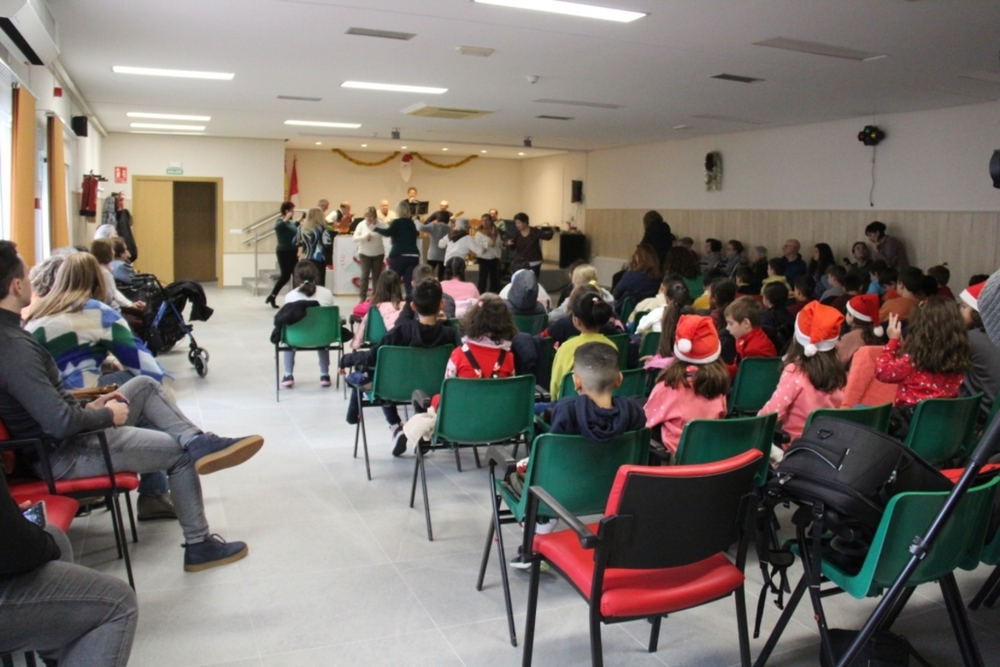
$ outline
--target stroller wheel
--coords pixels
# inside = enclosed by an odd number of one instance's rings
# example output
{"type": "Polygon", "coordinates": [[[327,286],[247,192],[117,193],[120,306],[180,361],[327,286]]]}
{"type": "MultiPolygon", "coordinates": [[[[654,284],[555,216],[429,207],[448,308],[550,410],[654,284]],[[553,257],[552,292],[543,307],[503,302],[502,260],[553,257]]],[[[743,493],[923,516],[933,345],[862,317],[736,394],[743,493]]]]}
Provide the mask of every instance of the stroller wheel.
{"type": "Polygon", "coordinates": [[[199,356],[197,356],[192,359],[192,363],[196,372],[198,376],[203,378],[207,375],[208,369],[207,364],[207,360],[199,356]]]}

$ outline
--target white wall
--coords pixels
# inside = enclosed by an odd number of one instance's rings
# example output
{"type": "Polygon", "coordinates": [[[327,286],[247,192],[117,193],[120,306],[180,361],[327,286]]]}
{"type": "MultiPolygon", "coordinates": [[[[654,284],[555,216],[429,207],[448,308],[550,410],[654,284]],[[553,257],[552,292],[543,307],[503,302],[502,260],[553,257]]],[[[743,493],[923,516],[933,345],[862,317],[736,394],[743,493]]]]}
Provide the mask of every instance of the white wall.
{"type": "MultiPolygon", "coordinates": [[[[566,229],[565,223],[572,218],[580,229],[585,230],[585,205],[571,203],[571,181],[583,180],[585,199],[587,194],[587,153],[573,152],[522,161],[521,177],[522,189],[521,209],[529,214],[532,224],[550,224],[566,229]]],[[[559,261],[559,246],[558,235],[554,241],[542,243],[543,255],[547,260],[559,261]]]]}
{"type": "Polygon", "coordinates": [[[992,151],[1000,147],[1000,101],[945,109],[907,113],[702,137],[590,152],[587,163],[589,175],[587,204],[591,208],[774,209],[855,210],[868,208],[873,148],[863,146],[855,136],[866,124],[877,124],[888,136],[877,148],[874,199],[876,209],[951,211],[988,211],[1000,209],[1000,190],[993,189],[987,167],[992,151]],[[704,184],[704,155],[711,150],[721,151],[724,171],[722,192],[706,192],[704,184]]]}
{"type": "Polygon", "coordinates": [[[212,177],[223,177],[223,197],[225,201],[280,201],[283,194],[284,144],[282,140],[237,139],[209,137],[148,135],[113,133],[103,140],[101,151],[101,173],[112,180],[115,166],[128,167],[129,180],[125,185],[109,184],[113,191],[124,190],[128,199],[131,194],[131,180],[133,176],[165,176],[169,163],[180,162],[185,176],[212,177]]]}

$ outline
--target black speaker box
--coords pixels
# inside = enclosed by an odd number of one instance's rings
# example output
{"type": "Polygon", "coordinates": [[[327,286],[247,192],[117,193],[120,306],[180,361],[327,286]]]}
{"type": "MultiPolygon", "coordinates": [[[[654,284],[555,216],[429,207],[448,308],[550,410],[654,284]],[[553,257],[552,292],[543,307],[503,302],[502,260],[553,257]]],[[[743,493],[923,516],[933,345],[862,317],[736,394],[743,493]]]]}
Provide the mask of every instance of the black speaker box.
{"type": "Polygon", "coordinates": [[[88,118],[85,116],[73,116],[71,119],[71,127],[76,136],[81,137],[88,137],[88,118]]]}
{"type": "Polygon", "coordinates": [[[993,181],[993,187],[1000,189],[1000,149],[994,151],[990,163],[990,175],[993,181]]]}
{"type": "Polygon", "coordinates": [[[583,181],[577,180],[573,180],[571,184],[572,185],[571,200],[572,203],[579,203],[583,201],[583,181]]]}

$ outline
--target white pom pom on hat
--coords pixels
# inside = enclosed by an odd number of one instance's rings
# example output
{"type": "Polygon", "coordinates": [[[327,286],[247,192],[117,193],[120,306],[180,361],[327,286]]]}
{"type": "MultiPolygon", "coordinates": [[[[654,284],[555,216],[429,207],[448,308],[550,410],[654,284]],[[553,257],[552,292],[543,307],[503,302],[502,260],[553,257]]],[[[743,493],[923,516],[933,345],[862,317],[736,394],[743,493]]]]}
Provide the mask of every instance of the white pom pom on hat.
{"type": "Polygon", "coordinates": [[[810,357],[815,356],[818,351],[817,347],[814,343],[810,343],[803,347],[805,356],[810,357]]]}
{"type": "Polygon", "coordinates": [[[873,333],[878,337],[882,337],[884,334],[884,328],[880,325],[873,327],[873,333]]]}
{"type": "Polygon", "coordinates": [[[676,344],[678,350],[684,353],[689,353],[692,348],[692,341],[689,339],[679,339],[676,344]]]}

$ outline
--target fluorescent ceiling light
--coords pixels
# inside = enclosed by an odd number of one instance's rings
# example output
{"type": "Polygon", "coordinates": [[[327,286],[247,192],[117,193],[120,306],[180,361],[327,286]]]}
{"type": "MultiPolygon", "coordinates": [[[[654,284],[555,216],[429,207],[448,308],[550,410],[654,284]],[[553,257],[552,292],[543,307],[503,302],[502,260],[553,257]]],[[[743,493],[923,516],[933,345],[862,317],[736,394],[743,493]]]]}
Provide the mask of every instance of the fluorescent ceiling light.
{"type": "Polygon", "coordinates": [[[647,13],[594,6],[559,0],[474,0],[476,3],[541,11],[552,13],[626,23],[645,17],[647,13]]]}
{"type": "Polygon", "coordinates": [[[356,129],[361,127],[361,125],[356,123],[321,122],[319,121],[292,120],[285,120],[284,125],[333,128],[356,129]]]}
{"type": "Polygon", "coordinates": [[[206,122],[211,120],[210,116],[189,115],[179,114],[147,113],[143,112],[128,112],[126,115],[131,118],[152,119],[172,120],[183,121],[201,121],[206,122]]]}
{"type": "Polygon", "coordinates": [[[487,150],[481,150],[480,152],[483,154],[487,153],[487,150]]]}
{"type": "Polygon", "coordinates": [[[188,136],[207,136],[203,133],[193,132],[181,132],[159,131],[147,131],[133,130],[129,132],[133,134],[154,135],[188,136]]]}
{"type": "Polygon", "coordinates": [[[319,146],[322,145],[322,142],[315,142],[315,145],[319,146]]]}
{"type": "Polygon", "coordinates": [[[188,78],[222,80],[232,80],[235,75],[231,73],[178,70],[149,68],[122,66],[113,66],[112,70],[116,73],[141,75],[167,77],[188,78]]]}
{"type": "Polygon", "coordinates": [[[448,151],[449,149],[445,147],[445,148],[440,149],[443,151],[448,151]]]}
{"type": "Polygon", "coordinates": [[[368,144],[364,143],[360,145],[364,148],[368,147],[368,144]]]}
{"type": "Polygon", "coordinates": [[[781,37],[777,37],[754,43],[756,45],[822,56],[865,62],[885,58],[887,54],[882,54],[837,46],[823,43],[781,37]]]}
{"type": "Polygon", "coordinates": [[[348,88],[372,90],[395,92],[402,92],[432,94],[443,94],[449,90],[446,88],[442,88],[418,86],[366,82],[346,81],[341,84],[341,87],[348,88]]]}
{"type": "Polygon", "coordinates": [[[523,152],[518,152],[518,156],[523,156],[526,154],[523,152]]]}
{"type": "Polygon", "coordinates": [[[205,130],[205,126],[185,125],[164,124],[154,123],[130,123],[131,128],[144,129],[167,130],[190,131],[200,132],[205,130]]]}

